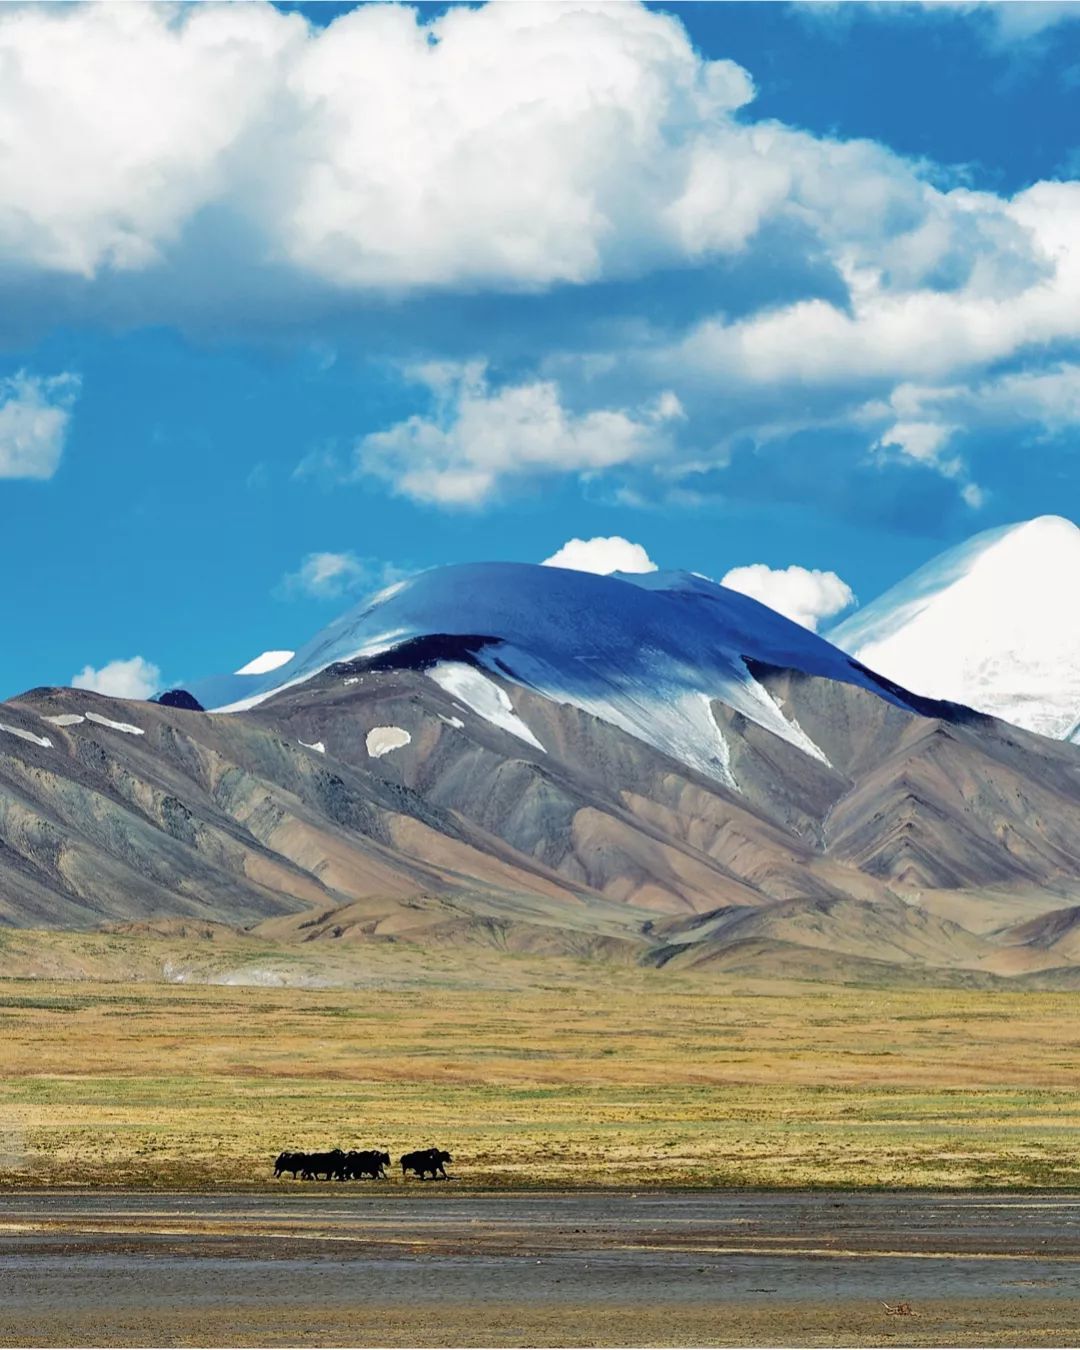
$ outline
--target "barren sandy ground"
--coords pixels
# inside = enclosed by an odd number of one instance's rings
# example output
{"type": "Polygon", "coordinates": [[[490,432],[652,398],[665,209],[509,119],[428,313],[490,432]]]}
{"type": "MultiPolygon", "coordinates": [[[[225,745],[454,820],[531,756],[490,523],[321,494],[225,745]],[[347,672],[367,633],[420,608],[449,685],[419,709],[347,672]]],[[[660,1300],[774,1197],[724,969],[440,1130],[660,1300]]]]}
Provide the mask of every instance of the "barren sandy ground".
{"type": "Polygon", "coordinates": [[[0,1343],[7,1345],[643,1345],[1064,1345],[1076,1343],[1080,1327],[1080,1196],[703,1193],[471,1193],[448,1184],[395,1193],[372,1184],[334,1191],[284,1182],[274,1193],[261,1195],[40,1193],[0,1196],[0,1343]]]}

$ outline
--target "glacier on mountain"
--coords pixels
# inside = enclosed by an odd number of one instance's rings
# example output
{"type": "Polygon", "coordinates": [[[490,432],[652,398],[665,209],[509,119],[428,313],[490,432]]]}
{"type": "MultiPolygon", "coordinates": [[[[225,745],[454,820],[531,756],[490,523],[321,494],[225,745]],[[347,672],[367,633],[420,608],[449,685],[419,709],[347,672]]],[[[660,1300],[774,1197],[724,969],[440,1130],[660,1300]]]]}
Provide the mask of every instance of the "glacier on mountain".
{"type": "Polygon", "coordinates": [[[1047,516],[984,532],[936,558],[827,633],[828,639],[879,673],[926,697],[956,701],[1043,735],[1061,739],[1080,739],[1080,608],[1074,598],[1080,578],[1080,528],[1062,517],[1047,516]]]}

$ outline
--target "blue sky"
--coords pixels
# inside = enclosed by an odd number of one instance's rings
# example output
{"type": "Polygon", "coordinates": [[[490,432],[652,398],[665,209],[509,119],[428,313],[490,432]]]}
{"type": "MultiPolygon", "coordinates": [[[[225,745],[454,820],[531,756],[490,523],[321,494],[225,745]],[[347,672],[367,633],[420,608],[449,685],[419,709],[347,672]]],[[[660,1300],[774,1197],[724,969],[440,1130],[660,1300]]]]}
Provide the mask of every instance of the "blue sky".
{"type": "Polygon", "coordinates": [[[1080,410],[1080,171],[1080,10],[1062,6],[791,5],[384,7],[250,5],[180,9],[132,4],[0,10],[1,125],[20,127],[19,141],[0,142],[6,192],[0,208],[0,554],[7,579],[0,694],[73,679],[129,693],[237,666],[267,647],[294,647],[367,589],[414,569],[469,559],[545,560],[569,539],[622,536],[659,564],[715,576],[751,566],[759,595],[824,626],[849,591],[864,603],[942,548],[997,524],[1053,511],[1080,520],[1076,441],[1080,410]]]}

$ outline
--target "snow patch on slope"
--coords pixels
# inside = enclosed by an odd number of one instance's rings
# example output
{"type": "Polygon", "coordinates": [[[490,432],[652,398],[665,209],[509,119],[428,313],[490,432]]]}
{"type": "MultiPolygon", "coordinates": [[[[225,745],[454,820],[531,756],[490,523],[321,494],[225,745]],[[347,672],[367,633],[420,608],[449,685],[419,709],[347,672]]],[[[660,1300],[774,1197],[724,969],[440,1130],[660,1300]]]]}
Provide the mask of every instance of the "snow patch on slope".
{"type": "Polygon", "coordinates": [[[236,675],[259,675],[268,673],[279,668],[294,657],[295,652],[290,650],[273,650],[264,652],[236,671],[236,675]]]}
{"type": "Polygon", "coordinates": [[[1062,517],[1046,516],[1021,524],[988,531],[943,554],[829,632],[829,638],[871,668],[924,696],[958,702],[1049,737],[1070,738],[1080,725],[1080,608],[1074,597],[1080,578],[1080,528],[1062,517]]]}
{"type": "Polygon", "coordinates": [[[39,736],[29,731],[6,724],[0,723],[0,732],[4,732],[26,741],[31,742],[45,748],[51,748],[53,742],[47,737],[39,736]]]}
{"type": "Polygon", "coordinates": [[[441,687],[485,720],[519,738],[543,752],[543,746],[528,727],[515,713],[509,696],[500,686],[473,667],[459,662],[440,662],[428,671],[429,676],[441,687]]]}
{"type": "Polygon", "coordinates": [[[42,720],[59,727],[64,728],[80,724],[86,720],[83,715],[77,714],[63,714],[52,716],[44,716],[42,720]]]}
{"type": "Polygon", "coordinates": [[[145,735],[144,729],[129,723],[117,721],[88,710],[85,714],[87,721],[124,733],[139,736],[145,735]]]}
{"type": "Polygon", "coordinates": [[[313,743],[306,743],[298,739],[298,743],[301,747],[310,749],[324,756],[326,752],[325,744],[321,741],[313,743]]]}
{"type": "Polygon", "coordinates": [[[392,726],[380,726],[372,728],[367,734],[366,741],[367,754],[372,758],[380,758],[393,751],[408,745],[411,741],[411,734],[403,728],[392,726]]]}
{"type": "MultiPolygon", "coordinates": [[[[257,682],[257,691],[238,699],[208,709],[213,712],[228,713],[247,711],[256,706],[272,695],[305,682],[335,662],[347,660],[362,660],[379,655],[413,635],[401,628],[386,630],[351,650],[337,635],[337,631],[350,615],[346,615],[327,628],[281,669],[281,678],[274,672],[257,682]]],[[[196,682],[191,690],[198,699],[201,682],[196,682]]]]}

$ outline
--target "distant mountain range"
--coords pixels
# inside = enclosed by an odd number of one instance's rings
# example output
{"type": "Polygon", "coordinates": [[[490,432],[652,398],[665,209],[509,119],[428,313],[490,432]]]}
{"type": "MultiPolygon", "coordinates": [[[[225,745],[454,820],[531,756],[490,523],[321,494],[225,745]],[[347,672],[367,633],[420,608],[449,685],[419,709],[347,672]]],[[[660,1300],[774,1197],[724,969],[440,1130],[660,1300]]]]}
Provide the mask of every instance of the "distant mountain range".
{"type": "MultiPolygon", "coordinates": [[[[752,600],[690,573],[611,577],[510,563],[440,568],[394,586],[341,617],[294,655],[273,652],[232,675],[189,685],[187,704],[121,702],[74,689],[39,689],[0,705],[0,918],[20,926],[81,927],[195,917],[309,941],[461,943],[754,973],[866,978],[922,967],[1004,977],[1058,970],[1067,982],[1080,959],[1080,749],[940,698],[959,686],[922,678],[930,644],[954,642],[965,606],[982,647],[980,701],[1005,688],[994,635],[1021,632],[1029,614],[986,600],[998,577],[1043,555],[1070,567],[1072,526],[1048,519],[976,539],[836,629],[855,657],[752,600]],[[913,664],[915,693],[894,672],[903,659],[913,664]]],[[[1065,736],[1072,669],[1042,683],[1025,709],[1065,736]]],[[[1058,637],[1015,647],[1013,671],[1046,671],[1058,637]]]]}

